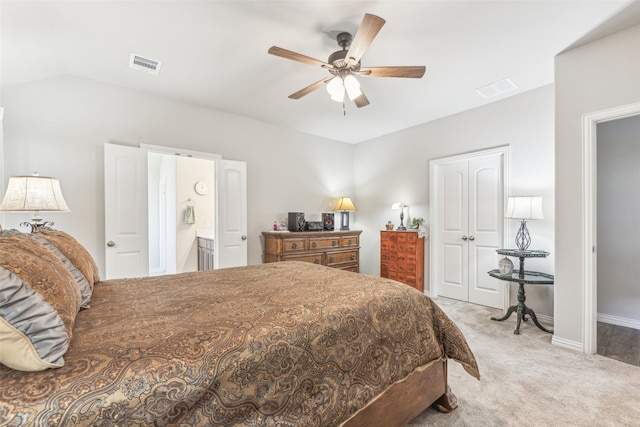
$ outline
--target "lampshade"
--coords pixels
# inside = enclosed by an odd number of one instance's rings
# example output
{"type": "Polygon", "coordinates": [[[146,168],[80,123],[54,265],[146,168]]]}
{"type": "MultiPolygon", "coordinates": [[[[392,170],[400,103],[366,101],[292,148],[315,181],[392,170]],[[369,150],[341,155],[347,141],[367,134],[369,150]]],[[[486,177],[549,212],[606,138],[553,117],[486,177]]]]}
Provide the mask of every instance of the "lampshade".
{"type": "Polygon", "coordinates": [[[515,241],[517,248],[521,251],[526,251],[530,245],[531,239],[526,223],[527,220],[531,220],[544,219],[542,208],[542,197],[524,196],[526,197],[509,197],[507,201],[507,207],[505,215],[505,218],[513,219],[517,219],[521,221],[520,226],[516,235],[515,241]]]}
{"type": "Polygon", "coordinates": [[[540,220],[544,219],[542,207],[542,197],[524,196],[526,197],[508,197],[505,218],[511,219],[540,220]]]}
{"type": "Polygon", "coordinates": [[[344,98],[345,88],[343,83],[342,78],[337,76],[330,80],[326,87],[327,91],[331,96],[331,99],[338,102],[342,102],[344,98]]]}
{"type": "Polygon", "coordinates": [[[42,227],[54,224],[49,221],[43,222],[39,214],[40,211],[71,211],[66,203],[62,194],[59,181],[54,178],[35,175],[33,176],[16,176],[10,177],[6,193],[0,207],[0,211],[27,212],[34,212],[32,219],[33,223],[21,223],[31,226],[33,230],[42,227]]]}
{"type": "Polygon", "coordinates": [[[360,84],[358,80],[352,75],[347,75],[344,79],[344,86],[348,95],[350,100],[352,101],[361,95],[362,95],[362,91],[360,89],[360,84]]]}
{"type": "Polygon", "coordinates": [[[352,75],[350,74],[345,77],[337,76],[330,80],[326,87],[327,91],[331,96],[331,99],[338,102],[343,102],[345,93],[345,90],[351,101],[362,95],[359,81],[352,75]]]}
{"type": "Polygon", "coordinates": [[[334,211],[356,211],[357,209],[351,199],[352,198],[346,197],[341,197],[336,204],[334,208],[334,211]]]}
{"type": "Polygon", "coordinates": [[[391,208],[394,210],[402,209],[407,206],[406,205],[406,204],[399,202],[397,203],[393,203],[391,208]]]}

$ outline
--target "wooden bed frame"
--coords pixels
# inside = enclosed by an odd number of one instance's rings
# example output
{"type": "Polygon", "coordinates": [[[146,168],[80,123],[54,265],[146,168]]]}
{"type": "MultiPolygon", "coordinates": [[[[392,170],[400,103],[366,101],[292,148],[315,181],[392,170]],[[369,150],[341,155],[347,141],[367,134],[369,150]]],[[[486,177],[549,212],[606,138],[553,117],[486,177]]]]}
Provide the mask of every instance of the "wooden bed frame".
{"type": "Polygon", "coordinates": [[[447,359],[441,359],[430,363],[423,368],[419,368],[402,380],[395,383],[368,404],[353,415],[340,426],[343,427],[354,427],[366,425],[404,426],[431,405],[440,412],[450,412],[457,408],[457,400],[451,391],[447,383],[447,359]]]}

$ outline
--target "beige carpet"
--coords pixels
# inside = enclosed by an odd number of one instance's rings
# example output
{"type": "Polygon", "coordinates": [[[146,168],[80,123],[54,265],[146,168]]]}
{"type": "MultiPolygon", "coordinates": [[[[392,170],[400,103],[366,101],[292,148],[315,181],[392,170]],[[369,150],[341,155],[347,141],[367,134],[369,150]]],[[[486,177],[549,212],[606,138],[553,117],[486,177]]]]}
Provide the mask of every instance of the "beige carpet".
{"type": "Polygon", "coordinates": [[[551,335],[540,330],[530,321],[523,322],[520,335],[514,335],[515,315],[503,322],[491,321],[490,317],[502,313],[498,310],[443,298],[434,299],[462,330],[477,359],[481,375],[480,381],[471,377],[454,361],[449,361],[449,383],[460,407],[450,414],[442,414],[430,408],[414,419],[408,426],[640,426],[640,368],[598,355],[588,355],[551,345],[551,335]]]}

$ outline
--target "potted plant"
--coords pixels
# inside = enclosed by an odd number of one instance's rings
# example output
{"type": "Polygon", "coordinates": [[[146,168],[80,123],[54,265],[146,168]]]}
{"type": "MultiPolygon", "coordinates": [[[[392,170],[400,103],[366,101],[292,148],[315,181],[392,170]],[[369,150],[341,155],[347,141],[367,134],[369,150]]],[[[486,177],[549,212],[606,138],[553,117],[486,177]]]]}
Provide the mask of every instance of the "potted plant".
{"type": "Polygon", "coordinates": [[[412,220],[411,224],[408,227],[408,228],[413,229],[418,229],[418,230],[423,226],[425,222],[424,218],[418,217],[413,217],[412,220]]]}

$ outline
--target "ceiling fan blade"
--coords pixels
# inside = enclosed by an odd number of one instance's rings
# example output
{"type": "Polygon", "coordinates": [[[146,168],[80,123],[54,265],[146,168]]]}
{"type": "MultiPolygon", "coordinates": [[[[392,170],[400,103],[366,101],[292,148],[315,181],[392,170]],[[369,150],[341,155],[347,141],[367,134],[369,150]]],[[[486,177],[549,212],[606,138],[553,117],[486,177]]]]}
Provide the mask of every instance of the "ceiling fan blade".
{"type": "Polygon", "coordinates": [[[298,99],[318,89],[324,85],[329,81],[335,77],[330,75],[330,77],[323,79],[308,86],[288,96],[289,98],[294,99],[298,99]]]}
{"type": "Polygon", "coordinates": [[[353,100],[355,104],[358,108],[361,108],[366,106],[369,105],[369,101],[365,95],[364,93],[363,93],[353,100]]]}
{"type": "Polygon", "coordinates": [[[359,28],[354,36],[345,59],[351,65],[357,64],[368,47],[380,30],[386,21],[378,16],[370,14],[365,14],[359,28]]]}
{"type": "Polygon", "coordinates": [[[360,75],[371,77],[389,77],[412,78],[420,78],[424,75],[426,68],[425,66],[388,66],[384,67],[370,67],[362,68],[356,73],[360,75]]]}
{"type": "Polygon", "coordinates": [[[332,68],[333,66],[325,62],[288,50],[276,46],[272,46],[268,51],[268,53],[277,56],[287,59],[293,60],[304,63],[312,65],[316,65],[325,68],[332,68]]]}

